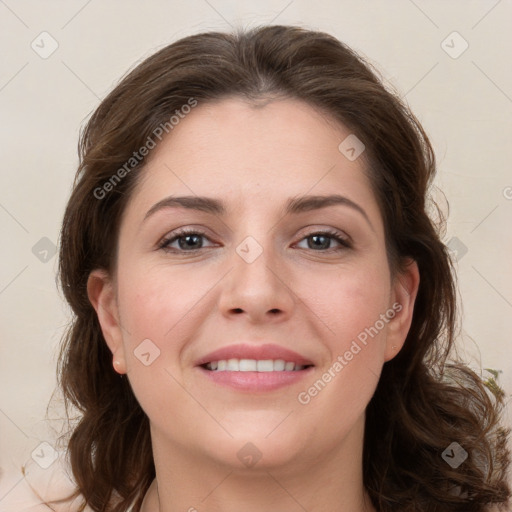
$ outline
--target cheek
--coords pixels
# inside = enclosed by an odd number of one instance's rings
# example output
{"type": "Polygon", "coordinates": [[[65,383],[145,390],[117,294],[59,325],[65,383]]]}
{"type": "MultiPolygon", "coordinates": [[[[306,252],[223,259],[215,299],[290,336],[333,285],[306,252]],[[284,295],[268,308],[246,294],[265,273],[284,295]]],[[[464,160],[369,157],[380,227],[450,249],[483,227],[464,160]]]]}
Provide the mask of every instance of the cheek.
{"type": "MultiPolygon", "coordinates": [[[[390,278],[386,264],[380,264],[352,266],[329,273],[318,273],[307,280],[303,279],[302,286],[298,294],[322,322],[326,329],[324,339],[328,340],[332,350],[341,350],[345,348],[347,342],[356,338],[368,328],[374,325],[389,308],[390,290],[390,278]],[[315,282],[315,286],[310,285],[315,282]]],[[[378,322],[379,331],[386,331],[378,322]]]]}
{"type": "Polygon", "coordinates": [[[172,417],[173,421],[177,420],[176,416],[190,407],[186,394],[178,383],[182,381],[181,371],[179,367],[181,350],[191,338],[193,325],[197,325],[197,313],[200,308],[201,298],[212,285],[205,278],[199,281],[190,279],[190,271],[182,271],[178,269],[171,271],[163,266],[139,266],[125,262],[123,274],[118,277],[119,310],[122,322],[123,342],[128,377],[133,391],[139,403],[149,417],[165,423],[172,417]]]}
{"type": "Polygon", "coordinates": [[[160,379],[169,380],[168,371],[179,379],[182,369],[183,349],[199,337],[198,333],[206,317],[213,309],[212,296],[211,291],[219,279],[219,271],[205,266],[176,265],[172,266],[165,263],[149,264],[145,261],[124,260],[123,274],[118,276],[118,288],[119,308],[123,330],[123,339],[127,368],[132,383],[138,387],[145,388],[150,385],[157,386],[163,384],[156,381],[154,376],[156,371],[164,372],[160,379]],[[150,366],[151,372],[147,371],[150,366]]]}
{"type": "Polygon", "coordinates": [[[328,350],[329,358],[315,377],[303,387],[296,400],[309,411],[324,417],[328,417],[342,424],[351,424],[364,410],[375,390],[384,360],[386,334],[388,324],[396,313],[389,303],[390,295],[390,280],[386,265],[369,265],[364,268],[358,269],[354,268],[337,271],[336,277],[317,275],[315,292],[310,288],[302,289],[302,296],[307,304],[321,320],[322,327],[318,332],[324,333],[319,338],[328,350]]]}
{"type": "Polygon", "coordinates": [[[118,291],[120,312],[123,317],[124,326],[130,334],[130,340],[135,343],[138,338],[153,338],[160,341],[170,335],[182,320],[191,312],[215,281],[212,272],[203,272],[189,268],[181,267],[172,268],[164,264],[150,265],[131,265],[127,263],[123,275],[119,277],[118,291]]]}

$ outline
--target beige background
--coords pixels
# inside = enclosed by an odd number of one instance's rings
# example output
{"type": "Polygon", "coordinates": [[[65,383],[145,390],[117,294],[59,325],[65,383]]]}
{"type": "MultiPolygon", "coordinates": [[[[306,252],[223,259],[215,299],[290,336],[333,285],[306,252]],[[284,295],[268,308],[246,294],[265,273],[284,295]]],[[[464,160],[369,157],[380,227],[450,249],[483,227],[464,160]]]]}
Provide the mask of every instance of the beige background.
{"type": "MultiPolygon", "coordinates": [[[[512,1],[444,1],[396,0],[392,1],[278,0],[239,1],[233,0],[145,1],[30,1],[0,0],[0,43],[2,62],[0,69],[0,219],[2,234],[0,277],[1,346],[0,369],[0,508],[22,488],[19,468],[33,453],[51,450],[43,441],[53,446],[54,435],[44,419],[48,401],[55,386],[55,363],[60,336],[67,319],[67,310],[55,287],[56,256],[51,257],[77,161],[76,148],[80,125],[121,76],[137,62],[167,44],[186,35],[203,31],[267,23],[297,24],[330,32],[369,58],[412,107],[432,139],[439,162],[438,186],[445,192],[451,208],[445,240],[459,251],[458,269],[465,340],[460,349],[474,367],[501,369],[500,379],[509,401],[512,393],[512,267],[512,171],[512,71],[510,66],[512,1]],[[59,45],[50,56],[52,45],[59,45]]],[[[506,420],[512,424],[509,407],[506,420]]]]}

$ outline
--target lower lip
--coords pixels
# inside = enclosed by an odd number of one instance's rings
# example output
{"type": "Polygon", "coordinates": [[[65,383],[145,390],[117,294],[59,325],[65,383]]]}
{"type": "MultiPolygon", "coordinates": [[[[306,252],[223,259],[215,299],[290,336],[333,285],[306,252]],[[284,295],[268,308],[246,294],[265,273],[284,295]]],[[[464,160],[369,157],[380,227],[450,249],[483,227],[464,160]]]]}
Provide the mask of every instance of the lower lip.
{"type": "Polygon", "coordinates": [[[211,371],[201,367],[197,367],[203,375],[220,385],[243,391],[255,392],[260,391],[272,391],[298,382],[313,372],[314,367],[309,367],[305,369],[296,371],[257,372],[252,371],[248,372],[232,371],[211,371]]]}

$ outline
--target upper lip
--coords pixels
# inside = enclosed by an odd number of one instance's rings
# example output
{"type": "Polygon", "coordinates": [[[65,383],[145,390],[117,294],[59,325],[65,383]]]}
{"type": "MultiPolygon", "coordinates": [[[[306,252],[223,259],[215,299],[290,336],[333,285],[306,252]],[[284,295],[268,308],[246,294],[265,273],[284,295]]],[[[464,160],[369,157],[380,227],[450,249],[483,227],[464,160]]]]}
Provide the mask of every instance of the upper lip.
{"type": "Polygon", "coordinates": [[[311,361],[296,352],[278,345],[272,344],[234,344],[216,350],[200,358],[196,363],[197,366],[203,365],[210,362],[222,360],[237,359],[274,360],[279,359],[294,363],[298,365],[314,365],[311,361]]]}

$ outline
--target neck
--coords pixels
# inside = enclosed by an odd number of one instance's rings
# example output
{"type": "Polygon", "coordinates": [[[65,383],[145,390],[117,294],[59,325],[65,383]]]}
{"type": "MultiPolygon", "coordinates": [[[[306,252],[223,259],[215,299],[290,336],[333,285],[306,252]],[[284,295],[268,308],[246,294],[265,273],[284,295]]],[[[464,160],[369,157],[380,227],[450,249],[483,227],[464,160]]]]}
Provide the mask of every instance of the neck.
{"type": "Polygon", "coordinates": [[[265,465],[262,460],[250,468],[234,467],[166,442],[157,432],[152,431],[156,478],[148,491],[141,512],[233,512],[241,510],[249,512],[260,512],[264,510],[278,510],[282,512],[295,512],[302,509],[311,512],[376,512],[364,490],[362,478],[362,448],[363,422],[355,427],[344,440],[340,448],[313,458],[298,457],[292,463],[272,466],[265,465]]]}

